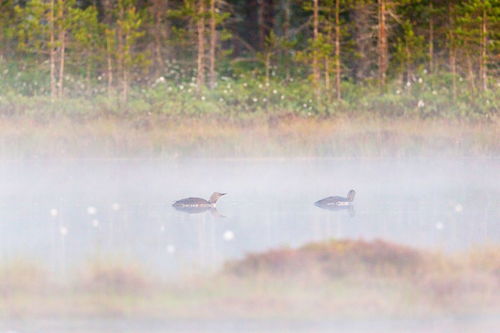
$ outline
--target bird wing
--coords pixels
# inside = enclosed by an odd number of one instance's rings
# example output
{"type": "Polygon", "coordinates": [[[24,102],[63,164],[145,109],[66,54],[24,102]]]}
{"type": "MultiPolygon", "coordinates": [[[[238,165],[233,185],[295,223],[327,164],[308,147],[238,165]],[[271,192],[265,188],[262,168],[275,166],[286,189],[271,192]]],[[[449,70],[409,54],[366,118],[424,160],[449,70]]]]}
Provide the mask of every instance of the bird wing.
{"type": "Polygon", "coordinates": [[[175,206],[190,205],[201,205],[208,204],[210,203],[206,200],[201,198],[192,197],[187,198],[176,201],[173,205],[175,206]]]}
{"type": "Polygon", "coordinates": [[[331,205],[345,200],[346,199],[339,196],[331,196],[320,200],[316,202],[316,205],[331,205]]]}

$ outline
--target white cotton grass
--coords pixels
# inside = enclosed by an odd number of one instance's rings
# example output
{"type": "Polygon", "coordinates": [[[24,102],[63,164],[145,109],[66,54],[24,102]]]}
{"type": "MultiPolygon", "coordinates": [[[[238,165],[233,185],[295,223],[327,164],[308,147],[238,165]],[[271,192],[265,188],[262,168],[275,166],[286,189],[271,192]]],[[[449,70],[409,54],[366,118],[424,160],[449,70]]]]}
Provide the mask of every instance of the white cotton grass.
{"type": "Polygon", "coordinates": [[[437,230],[441,230],[444,229],[444,224],[441,222],[437,222],[435,226],[437,230]]]}
{"type": "Polygon", "coordinates": [[[87,208],[87,213],[90,215],[95,215],[97,213],[97,209],[95,207],[91,206],[90,206],[88,207],[87,208]]]}
{"type": "Polygon", "coordinates": [[[59,213],[58,209],[54,208],[52,208],[49,212],[49,213],[52,217],[56,217],[60,214],[59,213]]]}
{"type": "Polygon", "coordinates": [[[94,218],[91,222],[92,226],[96,228],[99,228],[100,224],[99,220],[95,219],[94,218]]]}
{"type": "Polygon", "coordinates": [[[463,211],[463,206],[460,204],[456,204],[454,208],[455,212],[460,213],[463,211]]]}
{"type": "Polygon", "coordinates": [[[60,226],[59,231],[60,235],[63,236],[63,237],[67,235],[69,231],[67,227],[65,226],[60,226]]]}
{"type": "Polygon", "coordinates": [[[226,230],[223,234],[223,238],[225,241],[229,241],[233,240],[235,236],[234,234],[235,233],[229,230],[226,230]]]}
{"type": "Polygon", "coordinates": [[[111,207],[112,210],[116,211],[120,210],[121,207],[120,204],[115,202],[115,203],[112,204],[111,207]]]}
{"type": "Polygon", "coordinates": [[[174,245],[170,244],[166,246],[166,252],[170,254],[174,254],[176,251],[176,247],[174,245]]]}

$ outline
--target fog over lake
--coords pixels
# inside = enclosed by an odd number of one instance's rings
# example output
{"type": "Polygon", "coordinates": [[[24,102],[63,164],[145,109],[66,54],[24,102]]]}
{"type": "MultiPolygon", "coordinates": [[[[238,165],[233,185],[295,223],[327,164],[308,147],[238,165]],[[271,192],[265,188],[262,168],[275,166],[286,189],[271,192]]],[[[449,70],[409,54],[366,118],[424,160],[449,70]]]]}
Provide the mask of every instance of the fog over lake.
{"type": "Polygon", "coordinates": [[[198,159],[164,160],[119,159],[109,160],[45,160],[3,161],[0,165],[0,261],[21,258],[38,261],[62,278],[74,268],[90,260],[119,256],[140,263],[160,276],[169,277],[192,272],[215,271],[226,260],[239,258],[248,253],[284,246],[296,247],[311,241],[333,238],[384,239],[431,250],[456,251],[500,241],[500,183],[498,159],[317,159],[198,159]],[[216,210],[192,215],[175,209],[170,205],[176,200],[191,196],[208,198],[213,191],[228,192],[218,202],[216,210]],[[331,195],[345,196],[352,187],[357,191],[353,209],[325,210],[314,206],[315,201],[331,195]]]}

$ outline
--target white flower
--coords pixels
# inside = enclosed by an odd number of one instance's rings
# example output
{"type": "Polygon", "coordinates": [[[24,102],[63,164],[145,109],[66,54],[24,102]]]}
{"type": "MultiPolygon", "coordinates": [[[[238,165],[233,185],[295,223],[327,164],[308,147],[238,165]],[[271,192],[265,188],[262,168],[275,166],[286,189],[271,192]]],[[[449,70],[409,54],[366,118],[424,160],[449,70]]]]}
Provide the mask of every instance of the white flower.
{"type": "Polygon", "coordinates": [[[406,86],[409,87],[411,86],[411,82],[409,81],[407,81],[406,86]]]}
{"type": "Polygon", "coordinates": [[[422,83],[423,81],[422,77],[421,79],[420,77],[418,80],[419,83],[422,83]]]}
{"type": "Polygon", "coordinates": [[[174,254],[176,250],[175,246],[170,244],[171,245],[167,245],[166,249],[167,253],[172,254],[174,254]]]}
{"type": "Polygon", "coordinates": [[[419,109],[420,108],[422,108],[426,105],[425,104],[423,100],[419,100],[417,105],[419,109]]]}
{"type": "Polygon", "coordinates": [[[94,207],[93,206],[89,206],[87,209],[87,213],[90,215],[95,215],[97,211],[98,210],[94,207]]]}
{"type": "Polygon", "coordinates": [[[59,213],[57,209],[54,208],[50,210],[50,215],[54,217],[58,216],[59,213]]]}
{"type": "Polygon", "coordinates": [[[205,101],[206,97],[205,96],[201,96],[201,100],[204,101],[205,101]]]}
{"type": "Polygon", "coordinates": [[[273,94],[277,94],[277,90],[275,88],[273,91],[273,94]]]}
{"type": "Polygon", "coordinates": [[[400,89],[396,90],[396,94],[400,95],[398,94],[400,94],[400,90],[398,90],[400,89]]]}
{"type": "Polygon", "coordinates": [[[232,231],[228,230],[224,232],[223,236],[224,240],[229,241],[233,240],[235,235],[234,234],[232,231]]]}
{"type": "Polygon", "coordinates": [[[62,236],[66,236],[68,232],[68,231],[67,227],[63,226],[62,225],[59,229],[59,231],[62,236]]]}
{"type": "Polygon", "coordinates": [[[433,90],[432,93],[433,95],[437,95],[437,91],[435,90],[433,90]]]}

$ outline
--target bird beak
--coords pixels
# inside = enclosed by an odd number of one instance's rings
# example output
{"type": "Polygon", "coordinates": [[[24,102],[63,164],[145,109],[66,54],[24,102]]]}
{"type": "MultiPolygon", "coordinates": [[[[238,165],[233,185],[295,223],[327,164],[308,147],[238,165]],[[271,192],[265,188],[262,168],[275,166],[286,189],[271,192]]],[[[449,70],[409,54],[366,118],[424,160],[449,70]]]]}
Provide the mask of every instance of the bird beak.
{"type": "Polygon", "coordinates": [[[226,193],[220,193],[221,196],[228,194],[226,193]]]}

